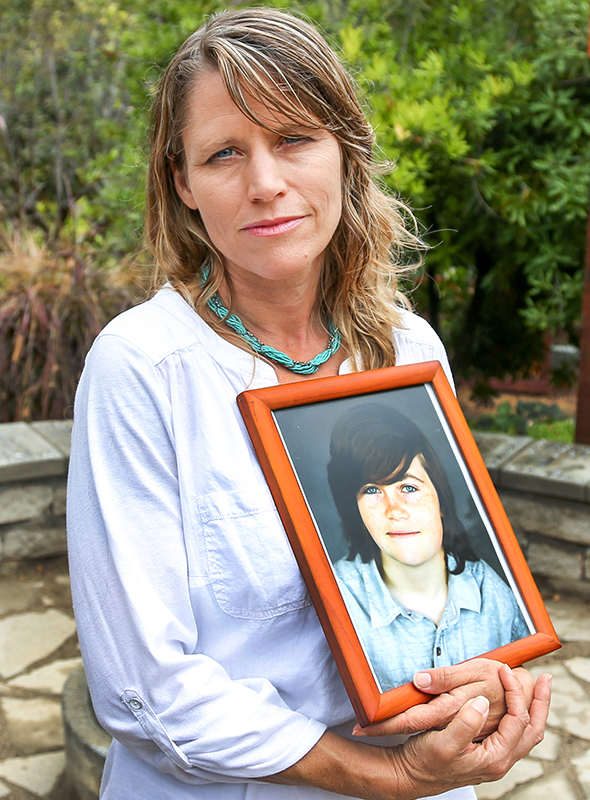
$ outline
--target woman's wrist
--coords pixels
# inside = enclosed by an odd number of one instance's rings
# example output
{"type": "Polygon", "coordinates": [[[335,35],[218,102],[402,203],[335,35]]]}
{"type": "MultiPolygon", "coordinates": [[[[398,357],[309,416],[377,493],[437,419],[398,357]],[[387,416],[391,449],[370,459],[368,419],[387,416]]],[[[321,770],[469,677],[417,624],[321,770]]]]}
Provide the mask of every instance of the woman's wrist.
{"type": "Polygon", "coordinates": [[[504,776],[514,763],[528,754],[532,748],[542,740],[550,702],[550,675],[543,675],[536,681],[531,704],[520,681],[507,665],[500,665],[499,676],[505,693],[506,711],[497,727],[490,735],[481,737],[490,712],[490,701],[481,694],[464,703],[450,722],[440,730],[433,730],[409,738],[402,746],[383,748],[349,740],[328,731],[304,758],[287,770],[265,779],[270,782],[315,786],[335,793],[367,800],[412,800],[461,786],[496,780],[504,776]]]}
{"type": "Polygon", "coordinates": [[[371,800],[391,800],[392,796],[397,800],[412,800],[423,794],[418,786],[412,787],[410,777],[403,769],[399,748],[388,748],[369,745],[342,737],[328,730],[313,748],[299,761],[286,770],[262,779],[266,782],[295,785],[308,785],[338,794],[371,800]]]}

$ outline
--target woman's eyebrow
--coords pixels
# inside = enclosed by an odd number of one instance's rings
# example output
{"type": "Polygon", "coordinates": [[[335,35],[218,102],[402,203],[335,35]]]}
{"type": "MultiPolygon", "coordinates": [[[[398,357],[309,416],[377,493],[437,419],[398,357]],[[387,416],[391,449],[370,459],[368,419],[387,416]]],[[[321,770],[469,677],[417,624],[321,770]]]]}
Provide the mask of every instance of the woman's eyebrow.
{"type": "Polygon", "coordinates": [[[217,138],[203,138],[201,141],[197,140],[195,147],[197,155],[201,156],[210,153],[215,153],[235,145],[235,137],[231,137],[227,136],[223,137],[217,138]]]}

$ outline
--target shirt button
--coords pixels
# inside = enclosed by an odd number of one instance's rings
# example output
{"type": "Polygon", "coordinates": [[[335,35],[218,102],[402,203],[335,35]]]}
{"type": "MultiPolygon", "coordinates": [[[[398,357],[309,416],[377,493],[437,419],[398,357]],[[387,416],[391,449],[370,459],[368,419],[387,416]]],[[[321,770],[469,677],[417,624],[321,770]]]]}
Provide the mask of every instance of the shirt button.
{"type": "Polygon", "coordinates": [[[138,710],[142,709],[142,703],[138,700],[134,698],[129,701],[129,706],[135,710],[138,710]]]}
{"type": "Polygon", "coordinates": [[[437,656],[441,656],[441,652],[442,652],[440,647],[437,647],[436,650],[436,654],[437,656]]]}

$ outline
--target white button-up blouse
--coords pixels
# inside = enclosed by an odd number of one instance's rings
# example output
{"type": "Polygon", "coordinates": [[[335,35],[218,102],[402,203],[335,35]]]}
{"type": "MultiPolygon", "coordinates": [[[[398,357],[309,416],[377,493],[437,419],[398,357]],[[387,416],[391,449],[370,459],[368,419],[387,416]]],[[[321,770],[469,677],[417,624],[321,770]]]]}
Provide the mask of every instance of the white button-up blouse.
{"type": "MultiPolygon", "coordinates": [[[[89,353],[76,397],[68,494],[68,530],[74,606],[90,691],[99,722],[115,738],[108,755],[101,796],[107,800],[214,800],[325,798],[334,796],[321,790],[251,782],[291,766],[312,748],[326,728],[353,722],[352,711],[239,412],[235,397],[245,389],[278,383],[273,368],[222,339],[171,288],[164,288],[151,300],[120,315],[103,330],[89,353]]],[[[403,314],[405,328],[394,333],[398,365],[438,359],[451,377],[443,345],[426,322],[408,312],[403,314]]],[[[472,797],[471,790],[459,790],[453,794],[472,797]]]]}

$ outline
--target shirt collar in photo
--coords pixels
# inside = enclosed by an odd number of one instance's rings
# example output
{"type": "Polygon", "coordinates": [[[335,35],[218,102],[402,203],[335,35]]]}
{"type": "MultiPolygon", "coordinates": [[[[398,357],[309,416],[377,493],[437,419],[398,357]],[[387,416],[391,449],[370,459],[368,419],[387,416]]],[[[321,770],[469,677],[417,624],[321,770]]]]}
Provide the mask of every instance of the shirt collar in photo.
{"type": "MultiPolygon", "coordinates": [[[[362,563],[357,556],[362,581],[366,592],[371,623],[373,629],[389,625],[397,616],[402,615],[410,618],[419,612],[410,611],[396,601],[387,588],[379,573],[376,562],[362,563]]],[[[480,588],[471,568],[471,562],[467,562],[464,571],[458,575],[448,574],[448,596],[444,614],[440,624],[450,623],[459,615],[461,608],[478,612],[481,610],[481,593],[480,588]]],[[[455,561],[452,555],[449,559],[449,566],[451,570],[455,565],[455,561]]]]}

